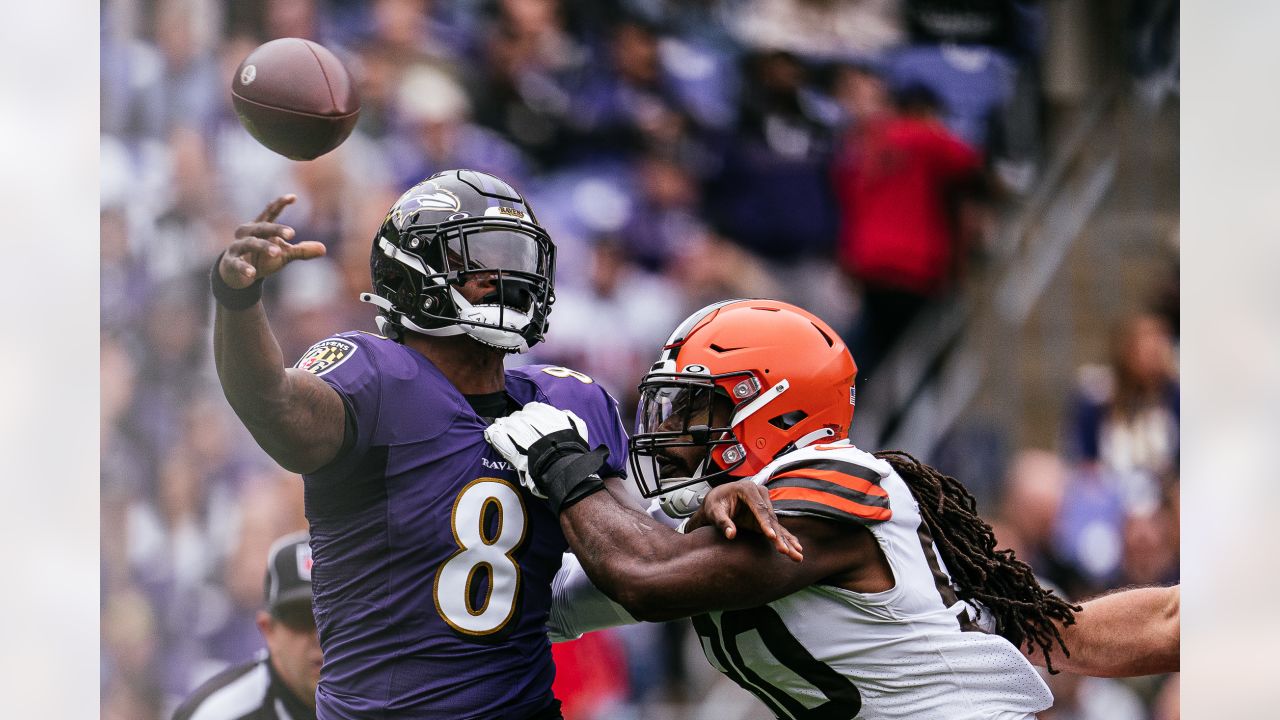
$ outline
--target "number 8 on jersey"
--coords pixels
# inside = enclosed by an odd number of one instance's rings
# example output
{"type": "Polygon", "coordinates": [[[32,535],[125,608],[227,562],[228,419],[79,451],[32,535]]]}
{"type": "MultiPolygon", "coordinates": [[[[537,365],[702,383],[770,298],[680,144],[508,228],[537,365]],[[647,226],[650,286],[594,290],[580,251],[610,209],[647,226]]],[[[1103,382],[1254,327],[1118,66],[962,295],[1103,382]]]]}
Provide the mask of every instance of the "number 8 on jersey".
{"type": "Polygon", "coordinates": [[[439,567],[434,588],[435,604],[442,618],[456,631],[470,635],[487,635],[501,630],[513,616],[520,583],[519,566],[511,556],[524,539],[527,522],[523,501],[518,491],[508,482],[494,478],[479,478],[465,486],[454,503],[451,519],[453,534],[459,550],[439,567]],[[489,576],[488,590],[478,603],[474,602],[474,588],[483,567],[489,576]],[[496,531],[490,536],[485,527],[487,515],[497,513],[496,531]]]}

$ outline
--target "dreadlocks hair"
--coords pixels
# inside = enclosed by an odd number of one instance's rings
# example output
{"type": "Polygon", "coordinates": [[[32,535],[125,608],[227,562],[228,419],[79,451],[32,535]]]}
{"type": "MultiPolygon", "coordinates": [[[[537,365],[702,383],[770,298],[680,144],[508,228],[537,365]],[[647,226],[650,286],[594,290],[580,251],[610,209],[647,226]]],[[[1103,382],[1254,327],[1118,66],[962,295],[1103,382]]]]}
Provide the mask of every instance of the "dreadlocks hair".
{"type": "Polygon", "coordinates": [[[887,460],[908,485],[918,503],[922,517],[938,548],[959,599],[977,601],[993,614],[1000,634],[1019,648],[1039,649],[1045,657],[1046,668],[1053,674],[1050,651],[1055,643],[1067,657],[1069,653],[1056,622],[1066,626],[1075,623],[1074,614],[1082,609],[1040,586],[1031,568],[1016,558],[1012,550],[996,550],[996,541],[992,528],[977,515],[975,499],[961,483],[900,450],[876,452],[875,457],[887,460]]]}

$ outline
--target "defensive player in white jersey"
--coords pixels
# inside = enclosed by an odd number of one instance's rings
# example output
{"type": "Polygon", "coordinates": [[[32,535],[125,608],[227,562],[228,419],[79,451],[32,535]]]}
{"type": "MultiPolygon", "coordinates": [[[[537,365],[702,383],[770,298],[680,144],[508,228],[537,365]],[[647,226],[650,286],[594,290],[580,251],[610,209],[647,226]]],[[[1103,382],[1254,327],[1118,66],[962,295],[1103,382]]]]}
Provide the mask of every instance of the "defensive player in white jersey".
{"type": "Polygon", "coordinates": [[[775,511],[803,547],[803,561],[788,560],[759,536],[745,535],[733,541],[708,528],[685,527],[680,534],[621,503],[615,492],[574,493],[594,469],[583,424],[570,414],[539,404],[496,422],[485,435],[560,512],[561,526],[594,587],[572,562],[558,579],[551,631],[568,636],[610,624],[691,616],[710,662],[784,718],[981,718],[1023,720],[1052,705],[1052,695],[1024,655],[1089,674],[1120,675],[1174,670],[1177,665],[1177,591],[1115,595],[1083,611],[1039,587],[1029,567],[996,548],[991,529],[975,515],[973,498],[957,482],[901,453],[868,454],[848,443],[856,365],[840,339],[823,321],[796,307],[773,301],[731,301],[706,307],[677,327],[643,384],[637,432],[631,443],[634,478],[647,497],[686,491],[694,485],[750,476],[767,488],[775,511]]]}

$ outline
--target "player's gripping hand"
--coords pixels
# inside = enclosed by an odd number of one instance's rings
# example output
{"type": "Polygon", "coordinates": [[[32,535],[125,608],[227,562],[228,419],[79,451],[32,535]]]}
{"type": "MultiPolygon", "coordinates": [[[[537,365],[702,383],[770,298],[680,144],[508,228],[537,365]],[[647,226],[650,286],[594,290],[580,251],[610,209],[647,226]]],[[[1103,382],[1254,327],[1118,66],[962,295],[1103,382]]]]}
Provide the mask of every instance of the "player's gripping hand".
{"type": "Polygon", "coordinates": [[[288,194],[275,199],[251,222],[237,226],[235,233],[235,239],[220,258],[217,270],[222,281],[231,289],[243,289],[255,282],[279,271],[291,261],[315,258],[325,255],[325,245],[314,241],[306,241],[290,244],[296,233],[292,227],[274,222],[282,210],[296,200],[296,195],[288,194]]]}
{"type": "Polygon", "coordinates": [[[508,416],[496,419],[484,432],[486,441],[497,450],[518,473],[521,483],[537,497],[545,498],[557,514],[574,503],[605,487],[597,473],[607,457],[607,449],[602,446],[590,450],[586,424],[571,411],[558,409],[543,403],[532,402],[525,405],[523,409],[508,416]]]}
{"type": "Polygon", "coordinates": [[[484,431],[485,438],[518,473],[521,483],[537,497],[546,499],[546,495],[529,476],[529,448],[539,440],[554,433],[572,430],[585,447],[587,443],[588,431],[584,422],[571,411],[563,411],[543,403],[532,402],[525,405],[523,409],[505,417],[498,418],[484,431]]]}
{"type": "Polygon", "coordinates": [[[766,488],[750,479],[745,479],[713,486],[707,493],[701,505],[693,515],[687,527],[691,529],[704,525],[715,525],[724,537],[731,540],[736,537],[738,528],[758,533],[771,541],[778,552],[797,562],[803,561],[803,547],[797,538],[781,524],[773,508],[766,488]]]}

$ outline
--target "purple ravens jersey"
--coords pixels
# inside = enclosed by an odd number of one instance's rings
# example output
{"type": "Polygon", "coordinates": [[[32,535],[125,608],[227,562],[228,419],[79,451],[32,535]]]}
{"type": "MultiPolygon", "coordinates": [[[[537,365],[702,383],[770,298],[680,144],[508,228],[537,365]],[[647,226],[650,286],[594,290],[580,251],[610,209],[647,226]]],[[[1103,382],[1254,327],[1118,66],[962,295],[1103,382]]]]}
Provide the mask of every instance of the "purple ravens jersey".
{"type": "MultiPolygon", "coordinates": [[[[353,331],[316,343],[296,365],[321,377],[339,392],[354,423],[354,441],[336,461],[304,478],[306,513],[312,531],[314,607],[324,659],[317,699],[319,720],[385,718],[525,718],[551,705],[554,668],[546,631],[551,583],[567,547],[556,518],[543,503],[521,487],[514,471],[482,438],[487,424],[443,374],[419,352],[378,336],[353,331]]],[[[606,444],[610,455],[602,475],[624,475],[626,439],[615,401],[587,376],[559,367],[528,366],[506,372],[506,391],[517,404],[539,401],[573,411],[587,423],[591,445],[606,444]]]]}

